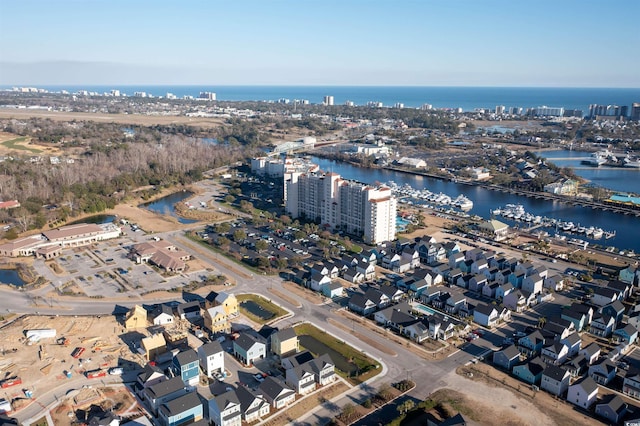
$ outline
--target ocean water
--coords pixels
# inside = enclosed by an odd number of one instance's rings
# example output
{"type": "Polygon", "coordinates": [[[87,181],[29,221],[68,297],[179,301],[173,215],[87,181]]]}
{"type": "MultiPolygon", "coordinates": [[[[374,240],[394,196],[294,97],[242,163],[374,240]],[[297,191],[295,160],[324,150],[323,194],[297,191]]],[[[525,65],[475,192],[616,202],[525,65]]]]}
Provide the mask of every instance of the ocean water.
{"type": "Polygon", "coordinates": [[[561,107],[568,109],[581,109],[586,115],[590,104],[630,105],[635,102],[640,102],[640,88],[526,88],[504,87],[458,87],[364,86],[215,86],[211,85],[195,86],[156,86],[150,85],[128,86],[68,86],[38,86],[51,91],[67,90],[72,93],[81,90],[103,93],[116,89],[130,96],[135,92],[145,92],[157,97],[171,93],[180,98],[184,96],[195,96],[204,91],[215,92],[219,101],[276,101],[280,99],[299,100],[307,100],[313,104],[321,104],[324,96],[334,96],[334,105],[341,105],[350,100],[357,105],[364,105],[370,102],[382,102],[384,106],[392,106],[397,103],[403,103],[405,107],[419,107],[425,104],[431,104],[435,108],[461,108],[465,111],[471,111],[477,108],[494,108],[498,105],[527,108],[540,106],[561,107]]]}

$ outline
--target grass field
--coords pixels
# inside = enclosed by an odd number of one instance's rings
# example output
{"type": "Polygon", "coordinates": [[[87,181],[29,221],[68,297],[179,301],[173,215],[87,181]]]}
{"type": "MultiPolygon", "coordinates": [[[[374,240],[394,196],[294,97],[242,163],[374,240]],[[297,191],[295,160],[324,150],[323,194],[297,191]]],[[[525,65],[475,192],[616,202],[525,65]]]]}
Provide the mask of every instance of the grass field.
{"type": "Polygon", "coordinates": [[[21,150],[28,151],[32,153],[37,154],[41,153],[42,151],[38,149],[29,147],[24,145],[27,141],[28,137],[21,137],[12,139],[2,142],[2,145],[10,149],[21,150]]]}
{"type": "Polygon", "coordinates": [[[294,328],[298,336],[304,335],[308,335],[314,338],[331,349],[337,352],[358,366],[359,374],[354,377],[349,377],[348,375],[336,368],[336,372],[353,384],[357,385],[375,376],[381,372],[381,365],[376,361],[367,356],[362,352],[354,348],[343,341],[338,339],[327,333],[308,323],[304,323],[296,326],[294,328]]]}

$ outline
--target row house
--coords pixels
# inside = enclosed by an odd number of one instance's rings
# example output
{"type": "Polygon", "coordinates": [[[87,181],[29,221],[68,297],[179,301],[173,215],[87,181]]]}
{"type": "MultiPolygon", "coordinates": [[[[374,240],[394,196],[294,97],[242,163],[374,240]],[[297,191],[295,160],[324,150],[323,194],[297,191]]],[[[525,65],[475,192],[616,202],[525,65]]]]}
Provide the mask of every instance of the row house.
{"type": "Polygon", "coordinates": [[[620,324],[623,318],[625,311],[625,307],[619,299],[613,302],[604,306],[600,310],[600,314],[607,315],[613,317],[616,324],[620,324]]]}
{"type": "Polygon", "coordinates": [[[611,335],[615,327],[615,319],[609,315],[605,315],[597,313],[594,317],[590,325],[589,332],[594,335],[607,338],[611,335]]]}
{"type": "Polygon", "coordinates": [[[493,357],[493,363],[498,366],[506,370],[511,371],[514,366],[519,362],[521,353],[515,345],[511,345],[503,349],[494,352],[493,357]]]}
{"type": "Polygon", "coordinates": [[[596,287],[596,288],[591,299],[591,303],[599,307],[603,307],[615,301],[620,299],[620,293],[616,290],[611,288],[605,287],[596,287]]]}
{"type": "Polygon", "coordinates": [[[545,343],[545,339],[540,331],[536,330],[528,335],[520,338],[517,342],[517,346],[521,353],[527,357],[531,357],[540,354],[545,343]]]}
{"type": "Polygon", "coordinates": [[[506,307],[511,310],[517,312],[522,312],[531,306],[535,304],[536,300],[535,294],[522,290],[515,290],[504,297],[503,302],[506,307]]]}
{"type": "Polygon", "coordinates": [[[612,381],[615,377],[617,372],[617,367],[610,359],[606,358],[593,364],[589,367],[588,371],[588,375],[597,383],[602,385],[606,385],[612,381]]]}
{"type": "Polygon", "coordinates": [[[619,395],[611,394],[604,396],[602,400],[595,407],[595,414],[607,420],[613,424],[619,424],[627,412],[628,406],[619,395]]]}
{"type": "Polygon", "coordinates": [[[618,280],[624,283],[628,284],[632,286],[640,284],[640,268],[635,265],[630,265],[625,268],[620,270],[618,276],[618,280]]]}
{"type": "Polygon", "coordinates": [[[597,383],[592,378],[588,376],[569,386],[567,394],[567,401],[583,409],[588,410],[597,400],[599,388],[597,383]]]}
{"type": "Polygon", "coordinates": [[[569,350],[568,346],[560,342],[554,342],[547,346],[543,347],[541,351],[541,355],[542,359],[545,363],[557,366],[565,362],[568,356],[569,350]]]}
{"type": "MultiPolygon", "coordinates": [[[[269,415],[271,406],[264,396],[264,395],[255,392],[248,388],[240,385],[235,391],[238,400],[240,404],[240,411],[243,422],[250,423],[258,421],[264,417],[269,415]]],[[[212,413],[210,409],[210,418],[212,413]]]]}
{"type": "Polygon", "coordinates": [[[633,344],[637,340],[638,334],[638,330],[633,326],[628,324],[616,329],[613,333],[614,337],[616,337],[619,341],[624,343],[628,345],[633,344]]]}
{"type": "Polygon", "coordinates": [[[402,334],[405,327],[417,321],[417,318],[411,314],[412,310],[411,306],[406,303],[403,303],[398,305],[392,306],[383,310],[379,311],[374,314],[374,320],[379,324],[385,327],[388,327],[402,334]]]}
{"type": "Polygon", "coordinates": [[[601,347],[596,343],[594,342],[587,346],[588,347],[582,348],[579,352],[579,354],[585,357],[586,362],[590,365],[594,363],[599,359],[601,352],[601,347]]]}
{"type": "Polygon", "coordinates": [[[473,314],[474,322],[475,322],[483,326],[491,328],[500,322],[510,319],[510,312],[505,308],[499,308],[493,305],[488,305],[480,303],[475,308],[473,314]]]}
{"type": "Polygon", "coordinates": [[[557,274],[550,277],[544,279],[543,284],[543,288],[551,290],[557,292],[563,290],[564,286],[565,278],[561,275],[557,274]]]}
{"type": "Polygon", "coordinates": [[[523,364],[514,366],[512,370],[513,375],[519,378],[527,383],[534,385],[539,385],[542,377],[543,372],[547,366],[539,357],[536,357],[527,361],[523,364]]]}
{"type": "Polygon", "coordinates": [[[242,422],[242,408],[240,400],[235,390],[232,389],[214,397],[208,401],[209,413],[210,420],[217,426],[241,426],[242,422]]]}
{"type": "Polygon", "coordinates": [[[623,382],[623,386],[622,390],[623,394],[631,397],[636,399],[640,399],[640,374],[635,371],[629,371],[625,376],[623,382]]]}
{"type": "Polygon", "coordinates": [[[493,299],[497,299],[496,294],[497,289],[501,285],[496,282],[491,282],[493,283],[489,283],[482,288],[482,295],[489,298],[493,299]]]}
{"type": "Polygon", "coordinates": [[[563,395],[568,389],[570,382],[571,375],[567,370],[556,365],[550,365],[544,370],[542,374],[540,388],[550,393],[559,397],[563,395]]]}

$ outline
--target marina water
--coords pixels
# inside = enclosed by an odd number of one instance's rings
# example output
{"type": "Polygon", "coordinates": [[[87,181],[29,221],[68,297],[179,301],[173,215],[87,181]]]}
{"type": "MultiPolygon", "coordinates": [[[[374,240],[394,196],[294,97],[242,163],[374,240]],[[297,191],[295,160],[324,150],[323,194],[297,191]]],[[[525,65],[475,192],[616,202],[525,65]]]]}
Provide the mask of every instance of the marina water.
{"type": "MultiPolygon", "coordinates": [[[[610,239],[590,240],[582,236],[577,237],[596,244],[640,252],[640,218],[633,216],[571,205],[559,202],[532,198],[487,189],[477,186],[471,186],[418,175],[383,169],[371,169],[363,168],[344,163],[316,157],[312,157],[312,161],[320,166],[321,170],[338,173],[345,178],[371,184],[388,182],[393,181],[399,185],[408,184],[416,189],[427,189],[432,192],[441,192],[454,197],[462,193],[474,202],[474,207],[469,213],[489,218],[492,210],[507,204],[522,204],[527,212],[537,215],[568,221],[588,227],[592,226],[601,228],[607,231],[616,231],[616,236],[610,239]]],[[[498,219],[513,226],[515,222],[503,218],[498,219]]],[[[553,236],[555,229],[542,228],[553,236]]],[[[525,223],[520,226],[525,227],[525,223]]]]}

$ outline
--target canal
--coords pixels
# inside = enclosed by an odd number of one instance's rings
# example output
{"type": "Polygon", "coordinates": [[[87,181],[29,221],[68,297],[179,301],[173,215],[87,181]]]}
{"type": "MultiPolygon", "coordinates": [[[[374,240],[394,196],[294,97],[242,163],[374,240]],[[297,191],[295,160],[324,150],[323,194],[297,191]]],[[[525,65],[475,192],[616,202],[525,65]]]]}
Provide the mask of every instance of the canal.
{"type": "MultiPolygon", "coordinates": [[[[613,246],[619,249],[632,250],[640,253],[640,218],[633,216],[566,204],[561,202],[538,199],[490,190],[482,187],[465,185],[444,180],[390,170],[361,168],[353,165],[312,156],[312,161],[320,166],[322,170],[338,173],[344,178],[370,184],[383,183],[393,181],[399,185],[408,184],[416,189],[427,189],[432,192],[440,192],[454,197],[462,193],[474,202],[474,207],[469,213],[489,218],[492,210],[507,204],[522,204],[526,211],[533,214],[577,223],[587,227],[592,226],[601,228],[607,231],[616,231],[616,236],[607,240],[589,240],[583,236],[577,237],[605,246],[613,246]]],[[[500,220],[513,226],[514,222],[501,218],[500,220]]],[[[549,233],[553,236],[553,230],[549,233]]]]}

